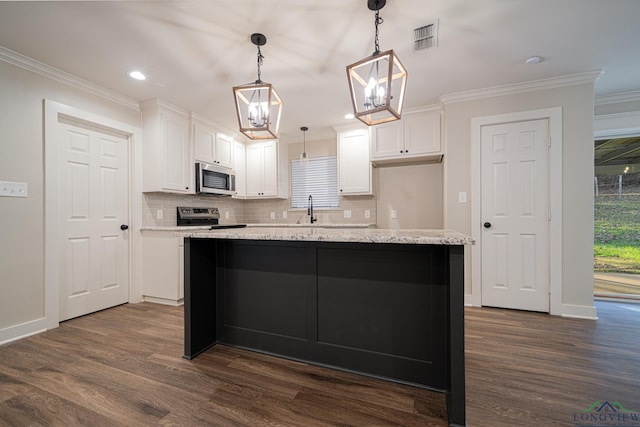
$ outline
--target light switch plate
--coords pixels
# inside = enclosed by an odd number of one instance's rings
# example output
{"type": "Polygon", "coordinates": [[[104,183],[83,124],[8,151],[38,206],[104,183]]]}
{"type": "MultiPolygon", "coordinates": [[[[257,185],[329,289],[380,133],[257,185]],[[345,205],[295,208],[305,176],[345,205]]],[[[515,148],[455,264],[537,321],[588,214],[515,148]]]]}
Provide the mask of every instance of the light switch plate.
{"type": "Polygon", "coordinates": [[[21,182],[0,181],[0,196],[7,197],[21,197],[26,198],[28,195],[28,187],[27,183],[21,182]]]}
{"type": "Polygon", "coordinates": [[[391,210],[391,219],[397,219],[397,210],[391,210]]]}

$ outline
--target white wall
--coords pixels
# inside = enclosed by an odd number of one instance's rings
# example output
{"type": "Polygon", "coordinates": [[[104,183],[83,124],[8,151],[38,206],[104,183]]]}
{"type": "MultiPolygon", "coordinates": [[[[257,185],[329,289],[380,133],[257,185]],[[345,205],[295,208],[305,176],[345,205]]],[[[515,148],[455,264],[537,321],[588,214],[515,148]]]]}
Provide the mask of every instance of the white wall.
{"type": "Polygon", "coordinates": [[[91,112],[136,127],[140,128],[140,115],[138,110],[100,97],[4,61],[0,57],[0,145],[2,154],[0,158],[0,180],[24,182],[28,183],[28,198],[14,198],[0,197],[0,270],[2,277],[0,284],[0,343],[4,330],[42,318],[44,314],[44,190],[43,99],[48,99],[91,112]]]}
{"type": "MultiPolygon", "coordinates": [[[[595,311],[593,307],[593,197],[592,184],[594,168],[593,157],[593,83],[535,91],[445,104],[444,110],[446,143],[444,180],[445,184],[445,227],[471,235],[471,221],[480,221],[480,218],[471,218],[470,204],[459,204],[457,197],[459,191],[471,192],[470,172],[472,160],[470,156],[471,130],[470,125],[472,117],[478,117],[555,107],[563,107],[563,170],[562,177],[563,203],[562,236],[563,240],[562,257],[562,302],[568,314],[588,316],[595,311]]],[[[470,256],[466,260],[465,294],[471,295],[470,256]]]]}

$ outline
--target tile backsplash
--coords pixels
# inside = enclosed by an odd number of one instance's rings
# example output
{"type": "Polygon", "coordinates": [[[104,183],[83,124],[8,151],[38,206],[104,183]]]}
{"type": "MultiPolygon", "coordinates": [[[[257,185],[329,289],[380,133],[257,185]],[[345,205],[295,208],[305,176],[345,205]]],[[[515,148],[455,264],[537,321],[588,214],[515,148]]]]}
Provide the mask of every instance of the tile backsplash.
{"type": "MultiPolygon", "coordinates": [[[[149,227],[153,226],[167,227],[176,225],[176,206],[205,207],[218,207],[221,216],[220,223],[264,223],[285,224],[308,223],[309,219],[306,209],[291,209],[290,199],[253,199],[245,200],[229,198],[218,198],[206,196],[184,195],[165,193],[143,193],[143,226],[149,227]],[[158,210],[162,210],[162,219],[158,219],[158,210]],[[274,219],[270,217],[273,212],[274,219]]],[[[352,197],[340,197],[340,207],[333,209],[314,209],[314,216],[318,218],[318,224],[376,224],[376,199],[371,196],[354,196],[352,197]],[[345,212],[350,214],[350,218],[345,218],[345,212]],[[367,210],[370,218],[366,218],[367,210]]]]}
{"type": "Polygon", "coordinates": [[[167,227],[176,226],[177,216],[176,206],[201,207],[217,207],[220,212],[220,223],[240,223],[244,222],[243,207],[243,201],[228,197],[220,198],[208,196],[183,195],[157,192],[159,193],[142,193],[143,203],[142,209],[143,217],[142,225],[147,227],[152,226],[167,227]],[[158,219],[158,210],[162,210],[162,219],[158,219]],[[228,212],[229,219],[226,217],[228,212]]]}

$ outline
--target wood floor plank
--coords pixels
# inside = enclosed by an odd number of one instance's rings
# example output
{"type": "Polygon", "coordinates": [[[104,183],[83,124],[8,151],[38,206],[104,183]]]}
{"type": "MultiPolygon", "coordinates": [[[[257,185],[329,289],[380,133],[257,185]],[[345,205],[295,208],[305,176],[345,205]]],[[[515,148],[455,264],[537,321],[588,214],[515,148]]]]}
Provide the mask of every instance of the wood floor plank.
{"type": "MultiPolygon", "coordinates": [[[[445,401],[441,393],[220,345],[214,347],[192,361],[183,359],[183,309],[146,303],[128,304],[65,322],[59,328],[0,347],[0,426],[108,426],[113,425],[218,426],[439,426],[447,424],[445,401]]],[[[599,321],[561,318],[538,313],[486,308],[465,308],[467,423],[469,427],[572,426],[574,413],[588,408],[594,401],[617,400],[630,410],[640,411],[640,344],[637,336],[640,329],[640,306],[598,302],[599,321]]]]}

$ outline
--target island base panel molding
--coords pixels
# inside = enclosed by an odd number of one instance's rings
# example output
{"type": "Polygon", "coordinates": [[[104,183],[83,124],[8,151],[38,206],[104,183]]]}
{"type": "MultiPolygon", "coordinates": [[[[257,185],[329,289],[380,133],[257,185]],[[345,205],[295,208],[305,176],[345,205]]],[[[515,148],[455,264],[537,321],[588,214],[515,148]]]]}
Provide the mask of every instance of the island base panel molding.
{"type": "Polygon", "coordinates": [[[446,393],[450,424],[464,425],[463,246],[350,243],[263,241],[185,238],[185,358],[191,359],[217,343],[222,343],[432,389],[446,393]]]}

